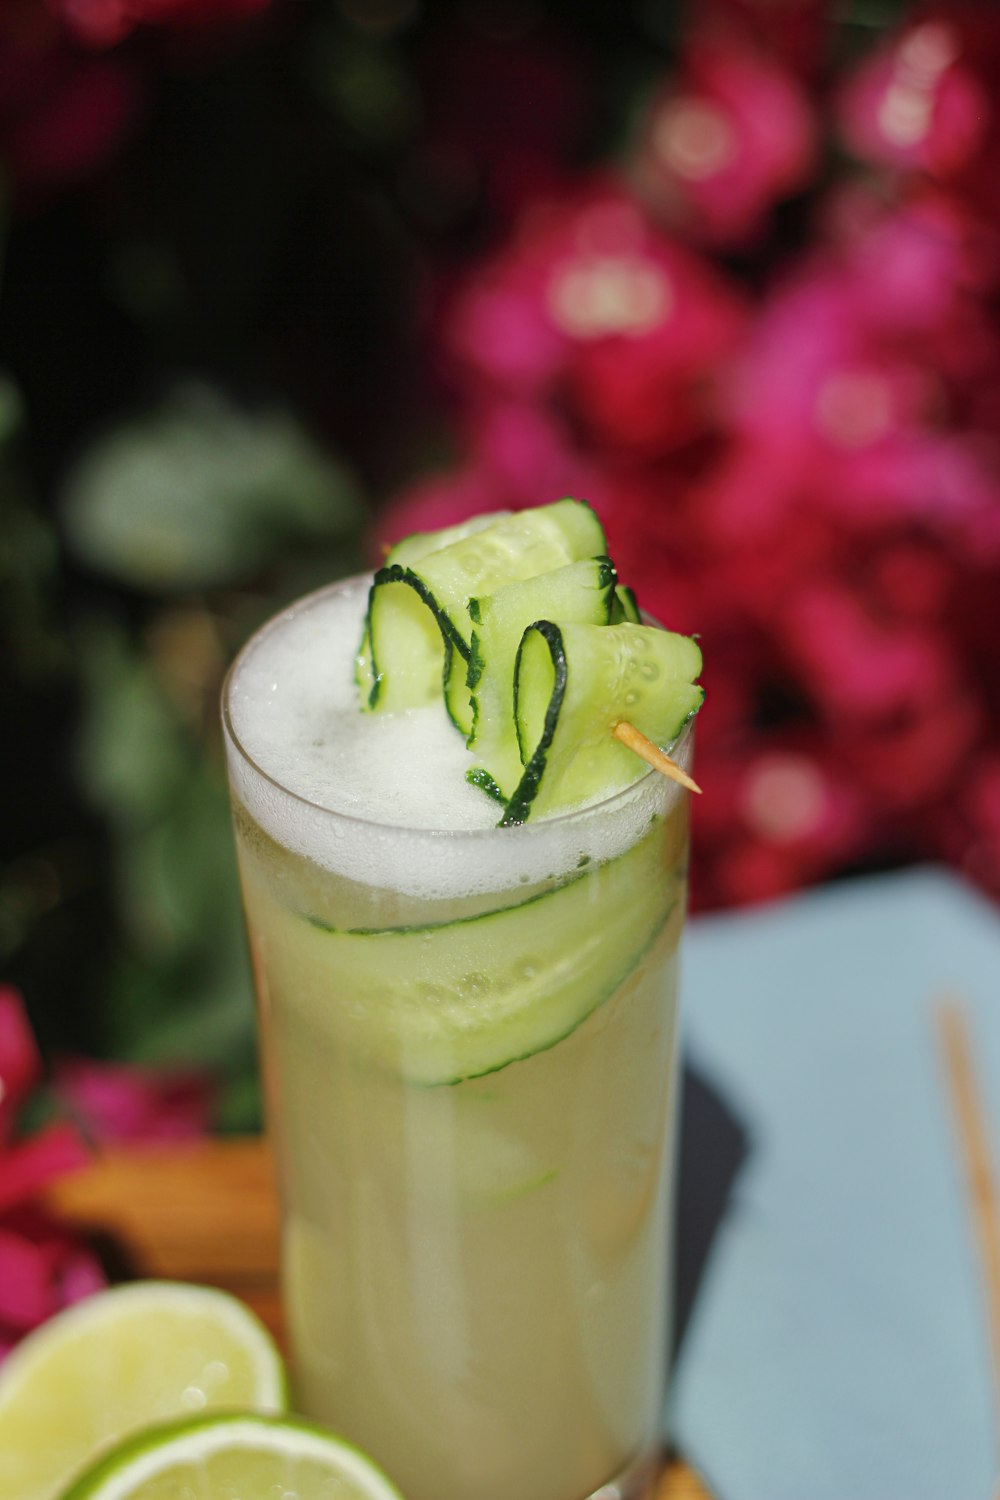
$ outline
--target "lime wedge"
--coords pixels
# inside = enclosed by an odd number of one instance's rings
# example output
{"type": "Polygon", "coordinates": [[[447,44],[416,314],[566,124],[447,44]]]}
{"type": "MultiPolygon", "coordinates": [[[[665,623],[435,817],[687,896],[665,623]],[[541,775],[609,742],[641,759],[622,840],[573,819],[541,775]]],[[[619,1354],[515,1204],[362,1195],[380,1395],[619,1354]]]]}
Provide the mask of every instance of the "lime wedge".
{"type": "Polygon", "coordinates": [[[25,1340],[0,1367],[0,1500],[53,1500],[76,1473],[98,1453],[142,1426],[208,1408],[252,1407],[263,1411],[283,1411],[287,1404],[283,1363],[266,1329],[240,1301],[224,1293],[206,1288],[162,1282],[139,1282],[97,1294],[59,1314],[25,1340]]]}
{"type": "Polygon", "coordinates": [[[63,1500],[172,1500],[195,1495],[200,1500],[287,1500],[402,1500],[397,1490],[365,1455],[338,1437],[299,1421],[231,1413],[185,1420],[134,1435],[77,1480],[64,1495],[63,1500]]]}

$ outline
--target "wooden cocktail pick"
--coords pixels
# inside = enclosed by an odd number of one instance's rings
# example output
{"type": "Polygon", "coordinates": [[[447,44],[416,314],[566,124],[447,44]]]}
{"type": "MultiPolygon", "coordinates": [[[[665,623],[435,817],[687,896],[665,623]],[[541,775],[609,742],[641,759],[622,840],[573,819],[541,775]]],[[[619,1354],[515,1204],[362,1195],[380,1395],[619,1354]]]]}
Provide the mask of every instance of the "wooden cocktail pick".
{"type": "Polygon", "coordinates": [[[615,738],[641,758],[654,769],[693,792],[700,794],[701,789],[682,767],[627,721],[620,721],[614,728],[612,732],[615,738]]]}
{"type": "MultiPolygon", "coordinates": [[[[1000,1216],[984,1112],[976,1080],[964,1011],[956,1000],[947,997],[938,1004],[936,1014],[938,1036],[947,1086],[954,1118],[959,1151],[964,1171],[974,1234],[978,1250],[988,1319],[993,1366],[997,1430],[1000,1437],[1000,1216]]],[[[999,1486],[995,1500],[1000,1500],[999,1486]]]]}

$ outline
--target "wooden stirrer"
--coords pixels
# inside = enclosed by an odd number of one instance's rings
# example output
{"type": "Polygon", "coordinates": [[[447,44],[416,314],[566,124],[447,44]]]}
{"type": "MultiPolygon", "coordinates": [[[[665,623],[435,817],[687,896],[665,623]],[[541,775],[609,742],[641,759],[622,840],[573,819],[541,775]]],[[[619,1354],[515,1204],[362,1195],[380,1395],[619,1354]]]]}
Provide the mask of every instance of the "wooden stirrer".
{"type": "Polygon", "coordinates": [[[957,1142],[966,1180],[970,1212],[980,1260],[983,1288],[987,1310],[993,1366],[998,1432],[1000,1428],[1000,1221],[984,1110],[976,1080],[964,1010],[956,999],[946,998],[939,1002],[936,1012],[937,1031],[947,1087],[955,1122],[957,1142]]]}

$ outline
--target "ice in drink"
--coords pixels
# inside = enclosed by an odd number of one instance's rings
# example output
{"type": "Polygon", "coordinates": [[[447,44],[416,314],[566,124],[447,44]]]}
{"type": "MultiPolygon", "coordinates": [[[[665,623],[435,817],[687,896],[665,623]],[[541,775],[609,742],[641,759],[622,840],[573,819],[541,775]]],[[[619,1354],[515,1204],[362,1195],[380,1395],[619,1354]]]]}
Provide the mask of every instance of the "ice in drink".
{"type": "Polygon", "coordinates": [[[312,597],[268,626],[246,649],[229,680],[226,717],[238,852],[259,1003],[266,1093],[281,1183],[283,1282],[299,1407],[367,1448],[411,1500],[579,1500],[631,1470],[638,1475],[657,1446],[667,1350],[670,1187],[676,1058],[677,949],[684,915],[687,796],[653,774],[607,801],[524,828],[496,829],[496,808],[463,778],[469,757],[438,703],[397,715],[360,716],[349,672],[366,590],[354,582],[312,597]]]}

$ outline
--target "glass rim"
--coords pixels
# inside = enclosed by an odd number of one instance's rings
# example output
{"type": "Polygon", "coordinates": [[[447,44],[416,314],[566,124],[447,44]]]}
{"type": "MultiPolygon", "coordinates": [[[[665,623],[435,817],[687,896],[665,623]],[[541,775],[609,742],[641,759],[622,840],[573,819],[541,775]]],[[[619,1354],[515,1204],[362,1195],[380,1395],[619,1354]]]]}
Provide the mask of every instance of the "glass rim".
{"type": "MultiPolygon", "coordinates": [[[[516,831],[531,837],[584,822],[626,806],[657,782],[665,783],[664,790],[671,799],[678,797],[685,789],[650,767],[641,777],[607,797],[539,820],[501,827],[498,823],[484,828],[443,828],[380,821],[316,802],[289,787],[261,766],[240,738],[233,721],[231,706],[232,691],[240,665],[265,636],[278,627],[291,615],[313,607],[339,588],[368,580],[371,574],[349,575],[304,594],[268,618],[248,637],[233,659],[224,677],[220,695],[221,718],[225,738],[253,774],[298,805],[324,818],[347,822],[360,830],[371,829],[383,834],[404,835],[461,842],[466,845],[516,831]]],[[[693,715],[673,744],[673,750],[683,752],[693,736],[695,719],[693,715]]]]}

